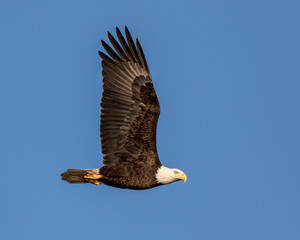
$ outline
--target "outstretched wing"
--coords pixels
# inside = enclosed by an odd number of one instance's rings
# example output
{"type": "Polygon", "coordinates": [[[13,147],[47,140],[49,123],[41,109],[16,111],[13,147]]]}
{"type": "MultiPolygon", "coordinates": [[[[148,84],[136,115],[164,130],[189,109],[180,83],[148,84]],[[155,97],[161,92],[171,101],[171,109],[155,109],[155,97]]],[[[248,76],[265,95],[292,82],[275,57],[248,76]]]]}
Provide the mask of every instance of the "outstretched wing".
{"type": "Polygon", "coordinates": [[[150,164],[160,164],[157,153],[156,144],[156,129],[160,111],[160,105],[154,89],[153,84],[144,54],[139,42],[136,38],[136,46],[126,26],[125,29],[127,42],[117,27],[116,31],[120,44],[115,39],[108,31],[109,39],[115,51],[102,40],[103,46],[110,57],[99,51],[102,61],[103,89],[100,131],[102,152],[104,157],[103,163],[108,164],[122,161],[139,162],[146,162],[150,164]]]}

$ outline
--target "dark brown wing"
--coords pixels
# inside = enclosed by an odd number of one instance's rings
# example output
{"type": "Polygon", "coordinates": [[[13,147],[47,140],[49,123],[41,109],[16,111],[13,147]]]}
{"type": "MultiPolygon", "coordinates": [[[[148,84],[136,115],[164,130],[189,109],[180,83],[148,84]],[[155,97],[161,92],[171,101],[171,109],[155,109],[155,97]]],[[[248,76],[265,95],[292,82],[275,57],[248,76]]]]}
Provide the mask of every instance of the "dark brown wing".
{"type": "Polygon", "coordinates": [[[117,27],[116,29],[117,35],[121,45],[116,41],[112,35],[108,32],[109,39],[115,51],[102,40],[103,46],[110,56],[109,58],[105,53],[99,52],[102,59],[103,88],[104,90],[102,98],[101,120],[100,131],[102,152],[104,157],[103,164],[115,163],[121,161],[128,161],[138,163],[160,164],[157,154],[156,143],[156,129],[160,111],[159,102],[157,98],[144,54],[139,42],[136,38],[136,46],[126,26],[125,28],[127,42],[117,27]]]}

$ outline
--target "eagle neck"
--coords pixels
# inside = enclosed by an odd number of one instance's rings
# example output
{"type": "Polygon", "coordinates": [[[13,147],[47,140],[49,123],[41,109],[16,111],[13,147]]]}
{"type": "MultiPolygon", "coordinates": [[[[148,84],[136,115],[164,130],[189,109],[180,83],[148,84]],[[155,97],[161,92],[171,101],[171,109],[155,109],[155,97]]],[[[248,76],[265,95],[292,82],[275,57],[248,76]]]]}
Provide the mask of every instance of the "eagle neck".
{"type": "Polygon", "coordinates": [[[157,171],[155,177],[156,177],[156,181],[161,184],[168,184],[178,180],[174,175],[173,170],[169,168],[162,165],[157,171]]]}

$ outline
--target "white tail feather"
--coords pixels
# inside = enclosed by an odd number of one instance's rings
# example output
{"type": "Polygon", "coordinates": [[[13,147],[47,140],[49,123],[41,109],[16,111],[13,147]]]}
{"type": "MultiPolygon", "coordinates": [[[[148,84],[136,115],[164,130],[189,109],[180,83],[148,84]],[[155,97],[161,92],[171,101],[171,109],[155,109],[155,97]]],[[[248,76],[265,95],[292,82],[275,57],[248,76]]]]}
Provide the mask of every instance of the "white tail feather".
{"type": "Polygon", "coordinates": [[[62,180],[68,181],[70,183],[87,183],[84,178],[84,175],[89,174],[99,174],[99,169],[67,169],[67,171],[61,174],[62,180]]]}

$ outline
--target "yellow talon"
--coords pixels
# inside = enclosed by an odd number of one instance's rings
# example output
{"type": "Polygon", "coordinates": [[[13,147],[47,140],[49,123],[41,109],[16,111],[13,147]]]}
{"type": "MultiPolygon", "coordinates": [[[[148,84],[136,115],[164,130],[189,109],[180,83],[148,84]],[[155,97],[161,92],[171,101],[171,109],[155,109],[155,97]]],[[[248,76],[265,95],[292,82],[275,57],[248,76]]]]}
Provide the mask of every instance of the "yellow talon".
{"type": "Polygon", "coordinates": [[[85,175],[84,176],[85,179],[94,180],[99,179],[103,176],[99,174],[87,174],[85,175]]]}
{"type": "Polygon", "coordinates": [[[93,184],[98,185],[102,184],[102,182],[98,180],[88,180],[89,182],[93,184]]]}
{"type": "Polygon", "coordinates": [[[87,174],[85,175],[84,176],[85,180],[90,183],[97,185],[103,184],[102,183],[99,179],[103,176],[99,174],[87,174]]]}

